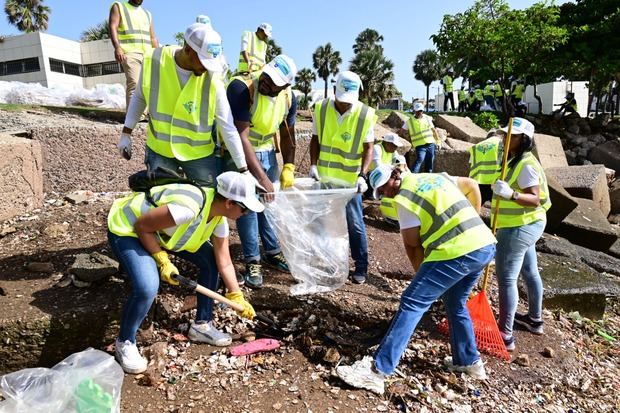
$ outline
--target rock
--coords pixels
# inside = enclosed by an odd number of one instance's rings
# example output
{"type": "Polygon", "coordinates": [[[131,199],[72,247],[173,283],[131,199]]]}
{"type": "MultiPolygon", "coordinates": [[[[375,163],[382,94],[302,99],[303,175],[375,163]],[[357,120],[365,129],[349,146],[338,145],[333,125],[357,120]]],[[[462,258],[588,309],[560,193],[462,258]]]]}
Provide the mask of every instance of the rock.
{"type": "Polygon", "coordinates": [[[566,158],[569,165],[575,165],[577,161],[575,152],[570,150],[566,150],[565,153],[566,158]]]}
{"type": "Polygon", "coordinates": [[[547,229],[552,229],[557,227],[577,206],[577,202],[556,180],[553,176],[547,174],[547,179],[550,199],[552,203],[551,207],[547,212],[547,229]]]}
{"type": "Polygon", "coordinates": [[[575,197],[589,199],[595,202],[605,217],[610,213],[610,203],[605,168],[603,165],[592,165],[590,166],[581,166],[559,167],[545,169],[546,176],[553,176],[568,193],[575,197]]]}
{"type": "Polygon", "coordinates": [[[469,148],[474,144],[450,138],[447,138],[445,147],[438,150],[435,160],[434,172],[445,172],[454,176],[469,176],[469,148]]]}
{"type": "Polygon", "coordinates": [[[577,123],[578,126],[581,134],[584,135],[590,135],[591,133],[591,129],[587,118],[580,118],[577,123]]]}
{"type": "Polygon", "coordinates": [[[564,133],[567,144],[571,147],[580,146],[588,140],[586,137],[568,132],[564,133]]]}
{"type": "Polygon", "coordinates": [[[611,169],[615,170],[616,174],[620,174],[620,139],[615,139],[602,144],[592,149],[589,154],[589,160],[597,164],[602,164],[611,169]]]}
{"type": "Polygon", "coordinates": [[[473,143],[477,143],[485,139],[488,132],[478,126],[468,117],[464,117],[445,115],[438,115],[434,121],[435,126],[446,130],[453,139],[457,139],[473,143]]]}
{"type": "Polygon", "coordinates": [[[574,134],[578,134],[580,133],[580,129],[578,125],[576,124],[572,124],[568,126],[567,126],[566,130],[571,133],[574,134]]]}
{"type": "Polygon", "coordinates": [[[597,204],[589,200],[580,198],[575,198],[579,205],[564,220],[555,230],[558,235],[562,236],[575,244],[599,251],[605,251],[609,249],[617,239],[617,235],[605,217],[601,212],[597,204]]]}
{"type": "Polygon", "coordinates": [[[391,128],[398,130],[401,129],[404,123],[408,120],[408,116],[404,114],[397,111],[392,111],[386,119],[381,122],[391,128]]]}
{"type": "Polygon", "coordinates": [[[67,235],[69,229],[69,225],[66,221],[62,223],[54,223],[48,226],[43,230],[44,234],[52,238],[56,238],[62,236],[67,235]]]}
{"type": "Polygon", "coordinates": [[[74,262],[68,271],[81,280],[87,282],[94,282],[102,280],[118,272],[118,262],[104,255],[97,252],[94,252],[90,254],[77,254],[74,262]]]}
{"type": "Polygon", "coordinates": [[[53,263],[49,262],[31,262],[27,264],[26,269],[31,272],[49,273],[53,273],[54,271],[54,267],[53,263]]]}
{"type": "Polygon", "coordinates": [[[620,277],[620,260],[600,251],[596,251],[580,246],[572,244],[568,240],[546,234],[538,241],[537,246],[538,251],[565,257],[573,258],[584,263],[597,272],[604,272],[615,275],[620,277]]]}
{"type": "Polygon", "coordinates": [[[16,232],[17,231],[15,227],[9,226],[8,227],[4,227],[0,229],[0,239],[3,238],[8,235],[16,232]]]}
{"type": "Polygon", "coordinates": [[[72,204],[79,204],[88,202],[93,196],[94,195],[92,191],[82,190],[78,190],[66,195],[65,199],[72,204]]]}
{"type": "Polygon", "coordinates": [[[610,204],[610,209],[613,214],[620,214],[620,180],[615,180],[611,185],[609,190],[610,204]]]}
{"type": "Polygon", "coordinates": [[[605,168],[606,176],[608,184],[609,186],[614,181],[615,175],[615,170],[609,168],[605,168]]]}
{"type": "Polygon", "coordinates": [[[555,136],[534,133],[534,146],[533,153],[538,159],[544,170],[551,167],[567,167],[568,163],[560,138],[555,136]]]}
{"type": "Polygon", "coordinates": [[[455,150],[462,151],[467,151],[469,154],[469,149],[475,144],[469,143],[471,142],[462,141],[457,139],[447,138],[446,140],[446,144],[448,148],[455,150]]]}
{"type": "Polygon", "coordinates": [[[620,238],[618,238],[612,245],[607,252],[609,254],[617,258],[620,258],[620,238]]]}
{"type": "Polygon", "coordinates": [[[528,367],[530,366],[530,362],[529,355],[527,354],[520,354],[513,360],[513,364],[514,363],[524,367],[528,367]]]}
{"type": "Polygon", "coordinates": [[[328,363],[335,364],[340,360],[341,356],[337,349],[332,347],[328,349],[323,358],[323,362],[324,361],[328,363]]]}
{"type": "Polygon", "coordinates": [[[43,206],[43,186],[42,169],[43,161],[41,145],[37,140],[21,138],[6,134],[0,133],[0,151],[3,155],[0,161],[0,222],[25,213],[43,206]]]}
{"type": "Polygon", "coordinates": [[[554,358],[555,356],[555,351],[553,348],[549,347],[545,347],[541,353],[544,357],[549,358],[554,358]]]}
{"type": "Polygon", "coordinates": [[[383,216],[380,210],[380,205],[377,203],[373,203],[363,208],[363,212],[364,216],[375,219],[381,219],[383,216]]]}

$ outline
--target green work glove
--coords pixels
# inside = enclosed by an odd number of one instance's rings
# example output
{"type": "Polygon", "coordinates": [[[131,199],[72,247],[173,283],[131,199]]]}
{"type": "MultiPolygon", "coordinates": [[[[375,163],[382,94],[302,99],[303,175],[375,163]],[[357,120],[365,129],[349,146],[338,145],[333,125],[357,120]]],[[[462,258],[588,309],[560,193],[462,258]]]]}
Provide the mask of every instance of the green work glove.
{"type": "Polygon", "coordinates": [[[174,279],[172,275],[178,275],[179,272],[175,265],[171,262],[168,255],[166,251],[162,250],[158,252],[151,255],[156,262],[160,275],[160,279],[172,285],[177,285],[180,283],[174,279]]]}
{"type": "Polygon", "coordinates": [[[240,290],[235,292],[229,292],[224,296],[228,299],[234,302],[243,306],[243,311],[236,311],[240,316],[252,320],[256,315],[255,311],[252,306],[249,302],[245,300],[243,293],[240,290]]]}

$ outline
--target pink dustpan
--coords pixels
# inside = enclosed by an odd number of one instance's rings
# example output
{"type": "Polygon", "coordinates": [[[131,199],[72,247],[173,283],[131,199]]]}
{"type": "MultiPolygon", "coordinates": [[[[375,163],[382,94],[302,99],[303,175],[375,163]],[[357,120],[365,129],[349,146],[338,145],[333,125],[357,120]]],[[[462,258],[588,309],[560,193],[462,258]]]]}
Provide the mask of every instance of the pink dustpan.
{"type": "Polygon", "coordinates": [[[280,343],[278,340],[266,338],[260,339],[232,347],[230,349],[230,354],[233,356],[240,356],[270,351],[274,350],[280,347],[280,343]]]}

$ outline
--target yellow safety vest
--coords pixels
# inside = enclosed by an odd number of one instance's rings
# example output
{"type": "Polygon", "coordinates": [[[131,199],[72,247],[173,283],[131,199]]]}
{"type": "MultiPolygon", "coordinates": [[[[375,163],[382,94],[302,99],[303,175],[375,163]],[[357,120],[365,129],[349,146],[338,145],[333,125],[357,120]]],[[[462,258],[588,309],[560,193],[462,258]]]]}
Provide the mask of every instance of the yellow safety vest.
{"type": "Polygon", "coordinates": [[[124,53],[141,53],[143,54],[152,49],[150,30],[152,18],[150,12],[140,6],[134,6],[127,1],[123,2],[117,1],[111,7],[118,5],[121,18],[118,29],[118,40],[124,53]]]}
{"type": "MultiPolygon", "coordinates": [[[[374,151],[379,154],[380,163],[384,165],[391,165],[393,159],[394,153],[391,153],[386,150],[381,143],[377,143],[379,144],[374,145],[374,151]]],[[[370,165],[369,170],[371,171],[375,169],[375,168],[379,166],[375,160],[373,160],[370,165]]]]}
{"type": "Polygon", "coordinates": [[[454,259],[496,242],[494,236],[467,199],[455,184],[447,177],[441,174],[408,174],[402,178],[402,182],[398,193],[393,200],[420,218],[420,235],[425,256],[424,261],[442,261],[454,259]]]}
{"type": "Polygon", "coordinates": [[[414,116],[408,118],[408,130],[411,142],[414,148],[426,144],[435,143],[435,139],[432,130],[430,119],[428,115],[423,114],[419,119],[414,116]]]}
{"type": "MultiPolygon", "coordinates": [[[[501,199],[499,206],[499,214],[497,218],[497,227],[499,228],[523,226],[537,221],[546,220],[546,212],[551,206],[551,202],[549,198],[549,192],[546,177],[542,168],[539,162],[531,152],[526,152],[518,164],[509,169],[506,177],[506,181],[512,189],[520,193],[524,193],[518,184],[518,177],[524,166],[529,165],[537,171],[539,179],[539,189],[540,205],[536,207],[522,206],[512,200],[501,199]]],[[[496,205],[498,198],[494,193],[492,200],[492,217],[495,213],[496,205]]]]}
{"type": "Polygon", "coordinates": [[[522,99],[525,88],[526,87],[522,84],[517,84],[514,89],[513,92],[513,96],[515,96],[515,98],[520,100],[522,99]]]}
{"type": "Polygon", "coordinates": [[[165,157],[186,161],[207,157],[214,152],[215,144],[212,134],[216,108],[216,84],[222,81],[219,76],[210,76],[208,72],[200,76],[191,75],[185,86],[181,88],[174,59],[174,52],[180,48],[176,46],[166,46],[145,54],[142,70],[142,90],[149,109],[149,126],[147,132],[147,146],[156,153],[165,157]]]}
{"type": "Polygon", "coordinates": [[[447,75],[443,78],[444,93],[448,93],[453,91],[453,80],[451,76],[447,75]]]}
{"type": "Polygon", "coordinates": [[[502,87],[498,84],[496,85],[495,86],[495,97],[497,98],[501,98],[502,96],[502,87]]]}
{"type": "MultiPolygon", "coordinates": [[[[249,56],[250,66],[253,71],[261,69],[265,65],[266,61],[267,43],[258,38],[255,32],[245,31],[243,37],[249,36],[249,49],[245,50],[249,56]]],[[[240,53],[238,68],[238,72],[250,72],[248,65],[243,57],[243,49],[240,53]]]]}
{"type": "Polygon", "coordinates": [[[249,139],[255,151],[264,151],[272,149],[274,146],[273,140],[282,122],[286,119],[289,110],[292,104],[292,91],[290,87],[284,90],[274,99],[259,93],[258,81],[263,71],[254,73],[250,79],[246,80],[241,77],[234,78],[245,83],[250,93],[252,105],[250,111],[251,116],[250,125],[249,139]]]}
{"type": "Polygon", "coordinates": [[[384,217],[395,220],[398,220],[398,215],[395,202],[393,198],[389,198],[383,197],[380,203],[380,210],[384,217]]]}
{"type": "Polygon", "coordinates": [[[474,92],[475,98],[481,102],[484,101],[483,92],[481,89],[475,89],[474,92]]]}
{"type": "Polygon", "coordinates": [[[474,145],[469,149],[470,153],[470,157],[469,162],[470,166],[469,177],[475,180],[480,184],[491,185],[499,178],[501,171],[501,158],[499,148],[501,137],[493,136],[474,145]]]}
{"type": "Polygon", "coordinates": [[[495,89],[493,85],[486,85],[483,91],[485,97],[488,96],[494,96],[495,92],[495,89]]]}
{"type": "Polygon", "coordinates": [[[169,184],[151,188],[151,196],[156,205],[152,205],[146,198],[144,192],[137,192],[114,202],[108,215],[108,227],[111,232],[118,236],[138,237],[134,230],[134,226],[138,218],[157,206],[169,204],[175,204],[190,208],[196,214],[194,219],[178,226],[171,237],[162,230],[156,233],[161,247],[172,251],[183,251],[196,252],[211,236],[216,227],[221,223],[224,217],[220,216],[215,217],[208,221],[209,213],[215,194],[215,189],[207,188],[198,188],[192,185],[184,184],[169,184]],[[204,207],[201,212],[204,196],[204,207]]]}
{"type": "Polygon", "coordinates": [[[458,100],[459,102],[463,102],[466,101],[466,95],[464,90],[459,90],[458,95],[458,100]]]}
{"type": "Polygon", "coordinates": [[[577,104],[576,100],[570,101],[572,100],[566,100],[564,104],[565,105],[566,105],[573,108],[576,113],[578,111],[577,104]]]}
{"type": "Polygon", "coordinates": [[[324,181],[349,187],[354,186],[362,166],[362,156],[365,138],[368,132],[374,125],[376,121],[375,110],[359,102],[353,105],[349,112],[339,124],[338,119],[340,115],[336,109],[332,99],[324,99],[315,104],[314,117],[317,127],[317,131],[320,148],[319,157],[317,165],[319,174],[324,181]]]}

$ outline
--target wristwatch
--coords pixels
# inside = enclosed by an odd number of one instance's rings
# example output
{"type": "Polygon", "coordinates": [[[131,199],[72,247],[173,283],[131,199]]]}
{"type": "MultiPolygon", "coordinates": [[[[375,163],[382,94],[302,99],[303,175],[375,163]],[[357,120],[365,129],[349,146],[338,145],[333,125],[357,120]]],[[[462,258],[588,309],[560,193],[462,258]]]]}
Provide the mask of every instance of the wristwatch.
{"type": "Polygon", "coordinates": [[[516,201],[518,199],[519,195],[517,191],[513,191],[513,193],[511,197],[511,201],[512,200],[516,201]]]}

